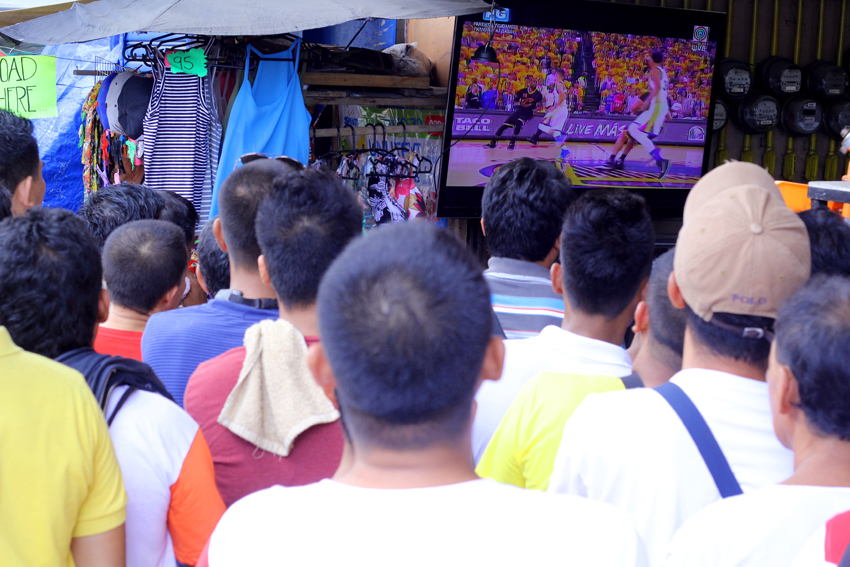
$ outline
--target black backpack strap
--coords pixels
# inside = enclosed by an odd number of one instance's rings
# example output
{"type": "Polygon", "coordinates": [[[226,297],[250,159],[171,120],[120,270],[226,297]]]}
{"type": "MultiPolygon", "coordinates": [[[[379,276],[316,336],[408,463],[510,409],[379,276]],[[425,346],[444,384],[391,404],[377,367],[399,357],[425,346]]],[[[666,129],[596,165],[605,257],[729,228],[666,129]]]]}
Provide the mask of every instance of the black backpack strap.
{"type": "Polygon", "coordinates": [[[691,436],[711,474],[722,498],[742,494],[743,492],[727,460],[708,425],[692,401],[678,385],[668,382],[654,389],[670,404],[679,417],[691,436]]]}
{"type": "Polygon", "coordinates": [[[136,391],[136,388],[132,387],[128,387],[126,391],[122,395],[115,407],[110,417],[107,418],[107,423],[110,427],[117,414],[122,407],[130,396],[130,395],[136,391]]]}
{"type": "Polygon", "coordinates": [[[645,387],[643,382],[639,375],[635,371],[633,373],[627,376],[621,378],[624,385],[625,389],[641,388],[645,387]]]}

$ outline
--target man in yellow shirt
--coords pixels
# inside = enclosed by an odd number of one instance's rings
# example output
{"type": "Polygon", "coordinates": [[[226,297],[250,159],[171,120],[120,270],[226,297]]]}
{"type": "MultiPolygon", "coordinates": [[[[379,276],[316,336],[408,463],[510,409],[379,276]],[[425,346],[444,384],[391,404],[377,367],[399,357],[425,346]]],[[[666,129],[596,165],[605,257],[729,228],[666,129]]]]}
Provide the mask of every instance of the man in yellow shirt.
{"type": "MultiPolygon", "coordinates": [[[[121,474],[102,412],[84,379],[78,372],[42,356],[26,352],[15,345],[5,327],[0,326],[0,424],[0,563],[6,567],[41,565],[86,567],[91,565],[120,567],[124,565],[124,530],[126,498],[121,474]]],[[[0,295],[7,292],[0,287],[0,295]]]]}
{"type": "Polygon", "coordinates": [[[541,490],[547,489],[565,424],[588,394],[609,392],[637,386],[655,387],[665,382],[680,369],[686,319],[686,314],[671,305],[667,292],[668,279],[673,269],[674,250],[670,250],[654,262],[648,286],[646,301],[641,301],[635,310],[635,329],[642,344],[633,364],[632,377],[620,378],[612,376],[589,376],[570,374],[566,367],[564,373],[546,372],[539,374],[524,386],[503,419],[479,462],[476,472],[481,476],[525,488],[541,490]]]}

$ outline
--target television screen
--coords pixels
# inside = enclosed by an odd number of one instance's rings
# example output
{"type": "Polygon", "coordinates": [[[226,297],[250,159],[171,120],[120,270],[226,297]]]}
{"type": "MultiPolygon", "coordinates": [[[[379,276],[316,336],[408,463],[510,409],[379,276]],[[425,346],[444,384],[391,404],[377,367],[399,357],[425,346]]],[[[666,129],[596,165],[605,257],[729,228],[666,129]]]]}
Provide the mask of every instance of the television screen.
{"type": "Polygon", "coordinates": [[[718,40],[723,16],[712,13],[584,1],[583,7],[498,10],[491,44],[498,56],[498,62],[473,61],[476,50],[487,44],[491,31],[490,13],[458,18],[451,83],[439,212],[440,216],[477,216],[480,212],[480,197],[489,178],[504,164],[521,157],[552,161],[577,187],[619,187],[647,191],[667,191],[672,200],[652,199],[663,205],[679,202],[706,169],[718,40]]]}

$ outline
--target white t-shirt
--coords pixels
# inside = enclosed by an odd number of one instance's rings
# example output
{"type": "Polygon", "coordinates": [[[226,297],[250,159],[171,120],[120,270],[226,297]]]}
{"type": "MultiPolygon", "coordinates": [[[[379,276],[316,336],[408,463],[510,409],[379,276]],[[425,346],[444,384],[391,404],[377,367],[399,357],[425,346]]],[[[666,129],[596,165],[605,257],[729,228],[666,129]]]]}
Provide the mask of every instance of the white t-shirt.
{"type": "Polygon", "coordinates": [[[848,533],[847,529],[850,518],[850,512],[844,512],[829,519],[815,531],[813,535],[805,542],[796,558],[790,567],[833,567],[839,563],[848,546],[848,533]]]}
{"type": "Polygon", "coordinates": [[[584,375],[597,375],[621,377],[632,374],[632,361],[625,349],[613,344],[581,336],[554,326],[547,326],[535,337],[505,341],[506,351],[504,367],[500,380],[483,382],[476,395],[477,408],[473,425],[473,453],[476,464],[480,459],[490,440],[519,392],[528,381],[539,373],[548,371],[584,375]]]}
{"type": "Polygon", "coordinates": [[[747,565],[777,567],[790,566],[812,533],[833,516],[850,508],[850,488],[775,485],[745,494],[715,502],[688,520],[676,534],[670,545],[665,566],[670,567],[734,567],[747,565]]]}
{"type": "Polygon", "coordinates": [[[274,487],[251,494],[231,506],[220,521],[209,542],[209,567],[282,564],[336,567],[348,565],[368,565],[374,567],[461,565],[572,565],[586,567],[627,567],[647,564],[629,516],[615,508],[577,498],[562,498],[505,485],[483,479],[450,485],[415,489],[371,489],[354,487],[329,480],[301,487],[274,487]]]}
{"type": "MultiPolygon", "coordinates": [[[[664,559],[667,546],[678,528],[692,515],[721,497],[695,444],[678,416],[662,396],[651,389],[632,389],[588,396],[566,424],[548,491],[573,494],[617,505],[631,514],[645,545],[651,564],[657,565],[664,559]]],[[[700,369],[686,369],[671,378],[691,399],[709,426],[744,492],[781,482],[793,474],[793,453],[779,443],[773,430],[766,383],[722,372],[700,369]]]]}

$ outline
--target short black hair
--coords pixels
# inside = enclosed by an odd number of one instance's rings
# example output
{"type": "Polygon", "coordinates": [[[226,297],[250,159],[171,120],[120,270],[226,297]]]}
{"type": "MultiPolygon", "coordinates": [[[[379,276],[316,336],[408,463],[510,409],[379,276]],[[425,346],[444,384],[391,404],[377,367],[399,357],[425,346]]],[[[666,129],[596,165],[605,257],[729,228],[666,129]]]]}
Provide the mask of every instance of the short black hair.
{"type": "Polygon", "coordinates": [[[79,216],[84,220],[101,249],[112,231],[122,225],[135,220],[156,219],[163,205],[163,201],[158,191],[153,190],[141,185],[126,183],[104,187],[89,196],[78,212],[79,216]]]}
{"type": "Polygon", "coordinates": [[[10,192],[4,187],[0,185],[0,221],[12,215],[11,207],[12,201],[12,196],[10,192]]]}
{"type": "Polygon", "coordinates": [[[486,240],[491,256],[538,262],[544,260],[556,243],[566,209],[575,199],[581,190],[573,188],[568,178],[553,164],[547,161],[520,158],[499,168],[488,181],[482,199],[482,215],[486,240]]]}
{"type": "Polygon", "coordinates": [[[807,285],[784,303],[779,310],[775,328],[777,361],[789,367],[798,382],[800,403],[808,423],[818,434],[838,437],[843,441],[850,441],[850,406],[847,402],[850,397],[850,370],[845,352],[850,340],[850,279],[836,276],[819,275],[812,278],[807,285]]]}
{"type": "Polygon", "coordinates": [[[811,248],[811,275],[820,274],[850,276],[850,227],[841,216],[824,207],[802,211],[799,216],[806,226],[808,232],[811,248]]]}
{"type": "MultiPolygon", "coordinates": [[[[705,321],[696,314],[690,307],[686,306],[688,313],[687,327],[691,332],[696,342],[706,347],[715,354],[721,356],[744,362],[762,369],[766,369],[770,348],[770,342],[765,338],[750,338],[705,321]]],[[[749,327],[772,330],[775,319],[764,317],[725,313],[714,313],[713,318],[722,323],[743,329],[749,327]]]]}
{"type": "Polygon", "coordinates": [[[31,120],[24,118],[6,110],[0,109],[0,184],[4,185],[13,195],[19,183],[29,176],[35,177],[38,173],[38,169],[40,160],[37,142],[33,134],[34,128],[31,120]]]}
{"type": "Polygon", "coordinates": [[[617,318],[634,299],[642,283],[651,273],[655,235],[648,207],[641,196],[621,189],[595,189],[582,194],[567,210],[563,224],[560,255],[565,292],[572,307],[590,315],[601,315],[609,319],[617,318]]]}
{"type": "Polygon", "coordinates": [[[353,439],[377,446],[411,449],[436,444],[456,442],[471,418],[471,407],[492,330],[492,316],[489,291],[477,261],[451,233],[427,223],[414,222],[382,227],[364,237],[354,240],[331,266],[321,284],[317,300],[319,325],[323,346],[337,381],[337,397],[346,426],[353,439]]]}
{"type": "Polygon", "coordinates": [[[663,61],[664,57],[663,53],[659,51],[653,51],[651,55],[651,60],[657,64],[661,63],[663,61]]]}
{"type": "Polygon", "coordinates": [[[256,232],[275,292],[286,308],[309,306],[315,303],[320,281],[331,264],[351,240],[362,233],[362,208],[353,191],[344,185],[333,171],[327,170],[306,169],[276,178],[272,189],[266,197],[257,215],[256,232]]]}
{"type": "Polygon", "coordinates": [[[233,261],[241,267],[253,270],[257,270],[257,259],[261,253],[255,230],[255,223],[258,209],[271,188],[275,177],[295,171],[293,166],[281,161],[270,159],[260,159],[241,166],[228,175],[220,187],[218,201],[222,230],[229,254],[233,261]]]}
{"type": "Polygon", "coordinates": [[[683,309],[678,309],[671,303],[668,291],[668,283],[670,275],[674,269],[674,248],[659,256],[653,263],[648,285],[647,296],[647,302],[650,320],[650,332],[654,340],[668,348],[680,358],[683,353],[684,338],[687,321],[687,311],[683,309]]]}
{"type": "Polygon", "coordinates": [[[198,261],[198,269],[201,273],[209,295],[214,298],[218,291],[230,288],[230,267],[228,255],[220,248],[213,232],[213,221],[219,216],[215,216],[206,223],[200,234],[197,247],[198,261]]]}
{"type": "Polygon", "coordinates": [[[199,219],[199,215],[191,201],[176,193],[168,190],[162,190],[157,192],[162,201],[162,205],[156,218],[159,220],[167,221],[176,225],[183,231],[186,247],[193,248],[195,241],[195,233],[199,219]]]}
{"type": "Polygon", "coordinates": [[[182,282],[188,263],[188,251],[186,247],[183,233],[174,223],[158,220],[139,220],[121,226],[111,233],[106,242],[102,253],[103,273],[111,299],[116,305],[149,315],[168,291],[182,282]]]}
{"type": "Polygon", "coordinates": [[[15,343],[25,350],[53,358],[74,349],[91,346],[97,321],[102,275],[100,255],[96,241],[87,229],[84,222],[70,211],[59,209],[32,208],[24,215],[8,218],[0,224],[0,324],[6,327],[15,343]]]}

